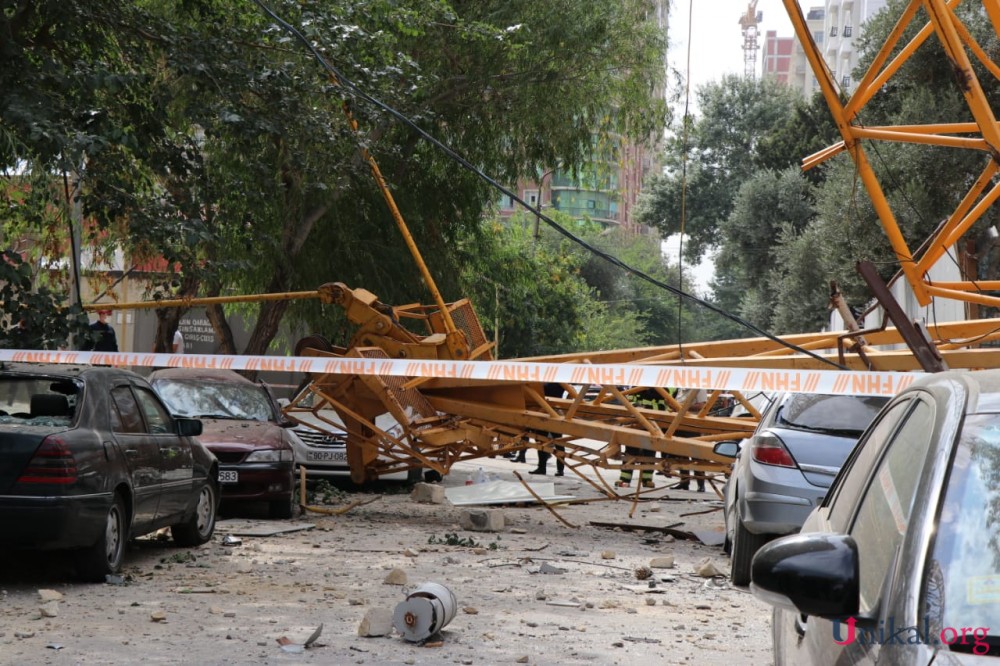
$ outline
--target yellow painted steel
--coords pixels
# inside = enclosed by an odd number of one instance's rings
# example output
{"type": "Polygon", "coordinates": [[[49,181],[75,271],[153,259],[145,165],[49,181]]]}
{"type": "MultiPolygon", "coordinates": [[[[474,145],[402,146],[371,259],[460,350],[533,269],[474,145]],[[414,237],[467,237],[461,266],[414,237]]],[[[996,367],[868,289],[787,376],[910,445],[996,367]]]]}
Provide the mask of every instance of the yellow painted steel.
{"type": "MultiPolygon", "coordinates": [[[[810,169],[845,150],[850,153],[903,273],[920,304],[926,306],[934,296],[952,298],[971,303],[997,305],[997,298],[979,293],[988,287],[971,280],[963,285],[931,285],[926,275],[1000,197],[1000,185],[990,187],[1000,161],[1000,127],[969,58],[969,51],[994,77],[1000,77],[1000,67],[989,56],[953,11],[961,0],[912,0],[907,5],[846,104],[842,103],[835,82],[810,33],[798,2],[794,0],[783,0],[797,36],[803,47],[843,141],[811,155],[803,161],[803,169],[810,169]],[[985,168],[956,209],[924,247],[919,261],[915,261],[861,145],[861,140],[902,142],[959,149],[981,150],[987,158],[985,168]],[[865,106],[899,70],[933,36],[943,49],[955,72],[958,85],[974,122],[944,123],[890,127],[862,127],[857,118],[865,106]],[[922,15],[928,19],[908,42],[902,43],[903,35],[922,15]]],[[[983,5],[994,29],[995,37],[1000,36],[1000,8],[996,0],[985,0],[983,5]]]]}

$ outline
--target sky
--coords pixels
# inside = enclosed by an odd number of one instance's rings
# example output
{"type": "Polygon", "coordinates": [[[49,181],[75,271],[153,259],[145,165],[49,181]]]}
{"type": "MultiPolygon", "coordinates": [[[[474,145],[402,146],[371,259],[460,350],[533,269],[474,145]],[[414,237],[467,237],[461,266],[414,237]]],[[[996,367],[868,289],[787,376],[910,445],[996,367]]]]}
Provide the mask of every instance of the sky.
{"type": "MultiPolygon", "coordinates": [[[[692,101],[699,85],[720,79],[724,74],[730,73],[742,75],[744,71],[743,38],[739,18],[747,12],[749,0],[671,0],[669,27],[669,62],[671,67],[686,74],[688,65],[688,46],[690,42],[690,89],[692,101]],[[693,17],[690,21],[691,34],[689,39],[689,11],[693,6],[693,17]]],[[[769,30],[775,30],[779,37],[791,37],[795,32],[781,0],[758,0],[756,10],[763,15],[758,25],[758,40],[757,71],[759,76],[765,34],[769,30]]],[[[707,293],[713,270],[711,261],[707,260],[694,269],[686,268],[695,275],[698,292],[707,293]]],[[[679,237],[675,236],[664,241],[663,250],[676,263],[679,237]]],[[[801,3],[806,7],[823,3],[801,3]]]]}

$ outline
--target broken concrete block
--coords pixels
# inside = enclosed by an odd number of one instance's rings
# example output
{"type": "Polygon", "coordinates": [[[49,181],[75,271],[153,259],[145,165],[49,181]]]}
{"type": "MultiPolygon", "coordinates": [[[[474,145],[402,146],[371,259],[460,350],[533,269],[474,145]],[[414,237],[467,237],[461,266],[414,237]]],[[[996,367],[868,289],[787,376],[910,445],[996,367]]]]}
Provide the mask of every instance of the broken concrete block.
{"type": "Polygon", "coordinates": [[[358,628],[358,635],[362,637],[377,637],[389,635],[393,631],[392,616],[392,610],[385,608],[373,608],[368,609],[361,621],[358,628]]]}
{"type": "Polygon", "coordinates": [[[504,529],[504,516],[502,511],[482,509],[471,509],[463,512],[460,518],[460,523],[463,529],[471,531],[488,532],[496,532],[504,529]]]}
{"type": "Polygon", "coordinates": [[[410,496],[412,501],[419,503],[443,504],[447,503],[444,486],[424,483],[417,483],[414,486],[410,496]]]}
{"type": "Polygon", "coordinates": [[[58,616],[58,602],[54,601],[41,605],[39,609],[41,617],[46,618],[54,618],[58,616]]]}
{"type": "Polygon", "coordinates": [[[49,589],[38,589],[38,593],[40,600],[44,603],[55,601],[59,601],[63,599],[63,594],[55,590],[49,589]]]}
{"type": "Polygon", "coordinates": [[[664,556],[655,557],[650,560],[649,567],[652,568],[674,568],[674,559],[673,555],[666,555],[664,556]]]}
{"type": "Polygon", "coordinates": [[[710,577],[722,575],[722,571],[719,570],[712,561],[710,557],[706,557],[699,562],[695,567],[695,573],[700,576],[705,577],[710,577]]]}
{"type": "Polygon", "coordinates": [[[384,584],[391,585],[405,585],[407,582],[407,574],[403,569],[397,568],[393,568],[386,577],[383,582],[384,584]]]}

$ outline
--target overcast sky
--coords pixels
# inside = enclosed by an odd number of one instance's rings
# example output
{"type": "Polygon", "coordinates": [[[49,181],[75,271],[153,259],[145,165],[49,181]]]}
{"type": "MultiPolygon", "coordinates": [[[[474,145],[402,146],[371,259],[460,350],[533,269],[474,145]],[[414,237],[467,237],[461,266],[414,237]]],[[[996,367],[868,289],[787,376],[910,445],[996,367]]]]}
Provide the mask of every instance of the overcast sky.
{"type": "MultiPolygon", "coordinates": [[[[749,0],[671,0],[669,27],[669,66],[685,75],[688,65],[688,44],[691,44],[690,58],[691,102],[693,112],[695,92],[700,85],[717,80],[727,73],[744,74],[743,36],[739,20],[747,11],[749,0]],[[690,22],[691,35],[689,40],[689,11],[693,4],[693,18],[690,22]]],[[[765,33],[769,30],[775,30],[780,38],[794,36],[794,30],[781,0],[758,0],[756,10],[763,14],[758,26],[758,50],[755,69],[760,74],[765,33]]],[[[709,281],[713,274],[712,262],[707,260],[693,269],[684,267],[695,275],[698,291],[707,294],[709,281]]],[[[673,261],[677,261],[679,235],[664,240],[663,249],[673,261]]],[[[803,6],[822,5],[821,0],[807,4],[800,2],[803,6]]],[[[677,115],[684,113],[681,107],[677,115]]]]}

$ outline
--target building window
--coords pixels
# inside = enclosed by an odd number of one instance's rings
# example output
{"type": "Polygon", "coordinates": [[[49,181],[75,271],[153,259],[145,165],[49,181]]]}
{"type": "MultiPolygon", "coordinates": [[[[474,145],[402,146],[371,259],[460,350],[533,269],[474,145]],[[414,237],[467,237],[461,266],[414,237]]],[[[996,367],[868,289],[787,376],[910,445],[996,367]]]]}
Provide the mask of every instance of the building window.
{"type": "Polygon", "coordinates": [[[539,194],[538,190],[524,190],[524,199],[529,205],[533,207],[537,207],[539,203],[539,194]]]}
{"type": "Polygon", "coordinates": [[[515,207],[513,198],[509,195],[504,194],[501,198],[501,210],[513,210],[515,207]]]}
{"type": "Polygon", "coordinates": [[[842,88],[847,89],[851,86],[851,77],[848,75],[846,75],[842,77],[842,88]]]}
{"type": "Polygon", "coordinates": [[[837,26],[832,26],[830,31],[830,35],[831,37],[835,37],[837,36],[838,32],[837,26]]]}
{"type": "Polygon", "coordinates": [[[596,209],[596,201],[594,200],[587,200],[586,205],[587,209],[596,209]]]}
{"type": "Polygon", "coordinates": [[[843,37],[851,37],[852,35],[852,26],[845,26],[843,30],[843,37]]]}

